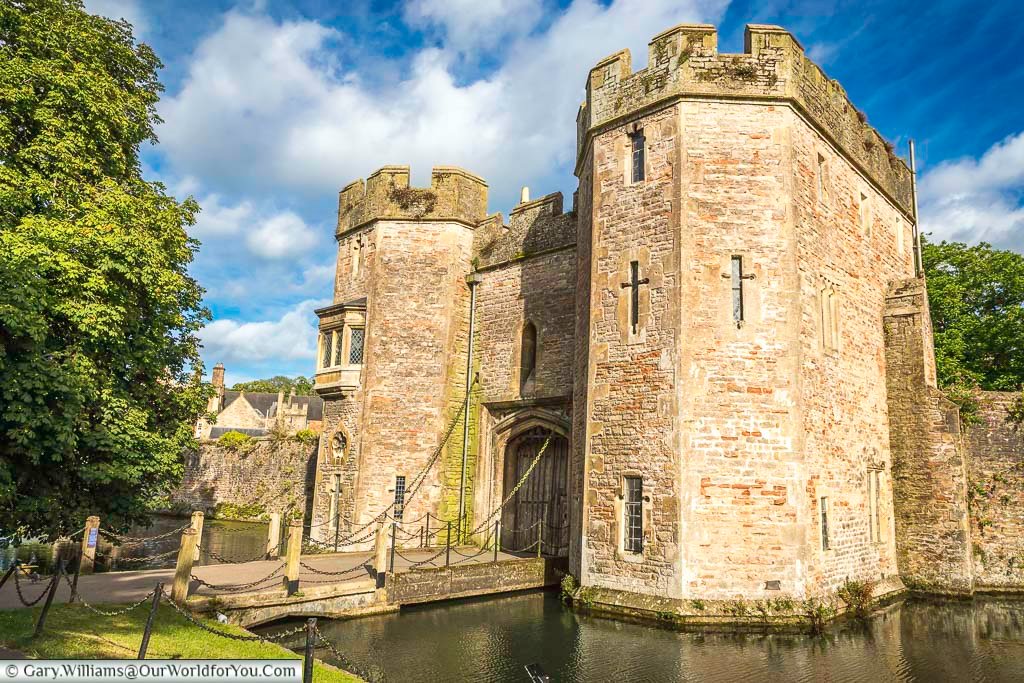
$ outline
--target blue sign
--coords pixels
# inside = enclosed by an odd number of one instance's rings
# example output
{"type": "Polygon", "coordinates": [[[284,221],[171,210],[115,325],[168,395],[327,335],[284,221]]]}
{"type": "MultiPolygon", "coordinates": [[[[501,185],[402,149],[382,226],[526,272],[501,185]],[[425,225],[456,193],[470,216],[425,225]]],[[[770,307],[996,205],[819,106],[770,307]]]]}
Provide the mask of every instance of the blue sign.
{"type": "Polygon", "coordinates": [[[89,529],[89,534],[87,542],[87,548],[95,548],[97,543],[98,533],[98,528],[94,528],[89,529]]]}

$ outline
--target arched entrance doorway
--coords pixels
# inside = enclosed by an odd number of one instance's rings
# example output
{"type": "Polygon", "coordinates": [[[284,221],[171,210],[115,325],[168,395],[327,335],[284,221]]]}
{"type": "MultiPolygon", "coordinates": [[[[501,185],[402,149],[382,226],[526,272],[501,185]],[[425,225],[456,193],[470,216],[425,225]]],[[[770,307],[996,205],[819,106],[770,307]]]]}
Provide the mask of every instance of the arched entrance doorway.
{"type": "MultiPolygon", "coordinates": [[[[557,433],[552,435],[550,443],[534,470],[502,512],[502,547],[509,550],[535,552],[539,525],[543,525],[543,555],[568,555],[568,505],[567,492],[568,470],[568,440],[557,433]]],[[[510,492],[525,474],[551,432],[547,427],[534,427],[511,439],[505,449],[504,476],[504,491],[510,492]]]]}

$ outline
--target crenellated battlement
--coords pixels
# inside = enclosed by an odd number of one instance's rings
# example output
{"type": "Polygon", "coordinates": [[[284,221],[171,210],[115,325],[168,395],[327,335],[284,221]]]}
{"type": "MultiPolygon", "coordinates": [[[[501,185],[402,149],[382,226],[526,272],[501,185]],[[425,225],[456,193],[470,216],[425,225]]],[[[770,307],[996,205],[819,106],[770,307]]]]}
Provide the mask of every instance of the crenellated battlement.
{"type": "Polygon", "coordinates": [[[411,187],[409,166],[384,166],[372,174],[364,181],[360,179],[344,187],[339,194],[337,236],[376,220],[400,220],[455,221],[474,227],[486,217],[488,186],[483,179],[463,169],[451,166],[439,166],[432,169],[430,186],[426,188],[411,187]]]}
{"type": "Polygon", "coordinates": [[[480,224],[476,236],[475,251],[480,267],[486,267],[576,244],[576,218],[574,213],[563,213],[563,195],[559,191],[517,205],[510,212],[508,226],[502,225],[500,214],[496,214],[480,224]]]}
{"type": "Polygon", "coordinates": [[[684,24],[672,28],[654,37],[649,45],[649,62],[646,68],[633,72],[629,50],[622,50],[602,60],[590,70],[586,87],[586,98],[577,116],[577,166],[581,163],[590,135],[596,130],[624,119],[639,111],[676,97],[761,99],[790,101],[896,203],[908,214],[912,212],[911,175],[905,162],[893,154],[891,147],[850,101],[841,85],[830,78],[805,55],[802,45],[786,30],[778,26],[751,24],[746,25],[744,54],[719,54],[717,46],[717,32],[714,26],[703,24],[684,24]]]}

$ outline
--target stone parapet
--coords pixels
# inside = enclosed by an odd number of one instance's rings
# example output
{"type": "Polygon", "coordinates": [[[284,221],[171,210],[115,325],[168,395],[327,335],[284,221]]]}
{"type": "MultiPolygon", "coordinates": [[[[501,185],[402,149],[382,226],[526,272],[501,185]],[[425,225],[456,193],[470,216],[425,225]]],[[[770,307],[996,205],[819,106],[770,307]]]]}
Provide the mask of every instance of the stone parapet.
{"type": "Polygon", "coordinates": [[[360,179],[344,187],[339,194],[339,206],[336,236],[340,236],[349,231],[376,220],[451,221],[474,227],[487,215],[487,184],[483,179],[460,168],[449,166],[433,167],[430,186],[426,188],[409,187],[410,173],[408,166],[385,166],[372,174],[364,181],[360,179]]]}
{"type": "Polygon", "coordinates": [[[850,101],[844,89],[807,58],[800,43],[788,31],[776,26],[749,24],[745,33],[744,54],[718,54],[716,29],[709,25],[679,25],[654,37],[649,46],[649,66],[633,73],[630,52],[625,49],[606,58],[589,71],[585,100],[577,116],[577,172],[593,131],[667,100],[686,97],[778,101],[788,101],[814,123],[839,150],[909,216],[912,212],[911,172],[903,160],[895,156],[889,143],[866,121],[866,117],[850,101]]]}

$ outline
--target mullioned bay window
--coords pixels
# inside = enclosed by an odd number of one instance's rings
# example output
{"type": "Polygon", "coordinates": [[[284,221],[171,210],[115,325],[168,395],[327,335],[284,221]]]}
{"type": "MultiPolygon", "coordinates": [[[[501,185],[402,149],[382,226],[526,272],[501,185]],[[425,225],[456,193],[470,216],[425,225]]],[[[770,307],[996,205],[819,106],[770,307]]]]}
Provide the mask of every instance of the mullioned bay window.
{"type": "Polygon", "coordinates": [[[317,310],[316,313],[320,319],[317,358],[316,386],[318,390],[343,389],[353,389],[359,386],[362,368],[365,358],[366,330],[366,298],[340,304],[336,304],[317,310]]]}

